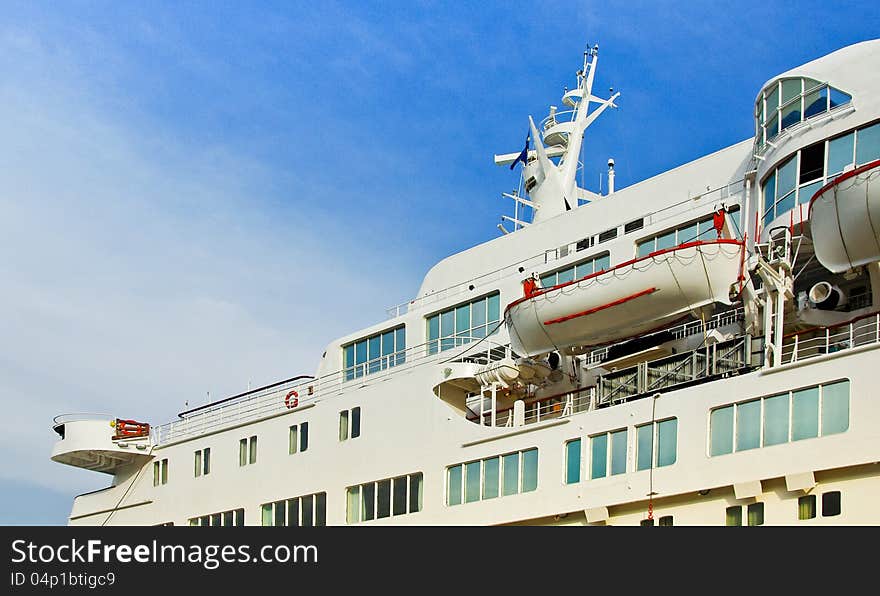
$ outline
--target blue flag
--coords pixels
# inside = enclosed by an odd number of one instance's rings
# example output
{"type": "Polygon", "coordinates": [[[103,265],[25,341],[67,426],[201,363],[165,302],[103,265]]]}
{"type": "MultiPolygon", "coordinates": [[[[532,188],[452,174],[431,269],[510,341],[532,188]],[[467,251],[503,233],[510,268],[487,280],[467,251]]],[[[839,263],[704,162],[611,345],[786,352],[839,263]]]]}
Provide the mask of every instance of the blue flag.
{"type": "Polygon", "coordinates": [[[525,165],[527,161],[528,152],[529,148],[529,138],[527,134],[524,148],[514,161],[511,163],[510,167],[511,171],[515,167],[517,163],[521,161],[525,165]]]}

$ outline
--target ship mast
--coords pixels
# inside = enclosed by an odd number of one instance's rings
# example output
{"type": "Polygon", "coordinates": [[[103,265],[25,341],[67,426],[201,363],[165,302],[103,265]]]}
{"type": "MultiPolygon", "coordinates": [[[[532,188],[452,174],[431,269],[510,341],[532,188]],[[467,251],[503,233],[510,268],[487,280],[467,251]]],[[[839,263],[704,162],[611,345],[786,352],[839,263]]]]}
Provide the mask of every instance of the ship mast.
{"type": "MultiPolygon", "coordinates": [[[[616,93],[608,99],[602,99],[593,95],[592,90],[598,59],[598,44],[584,52],[583,68],[577,72],[577,86],[563,95],[562,101],[573,110],[557,113],[556,106],[550,106],[550,113],[540,124],[541,134],[529,115],[529,138],[535,148],[527,151],[523,173],[528,202],[519,197],[513,198],[533,207],[532,224],[548,219],[573,208],[577,207],[578,191],[576,183],[576,175],[585,131],[607,107],[617,107],[613,102],[621,93],[616,93]],[[590,103],[599,104],[590,112],[590,103]],[[553,159],[559,157],[558,163],[554,163],[553,159]]],[[[512,164],[522,160],[522,154],[495,155],[495,163],[499,165],[512,164]]]]}

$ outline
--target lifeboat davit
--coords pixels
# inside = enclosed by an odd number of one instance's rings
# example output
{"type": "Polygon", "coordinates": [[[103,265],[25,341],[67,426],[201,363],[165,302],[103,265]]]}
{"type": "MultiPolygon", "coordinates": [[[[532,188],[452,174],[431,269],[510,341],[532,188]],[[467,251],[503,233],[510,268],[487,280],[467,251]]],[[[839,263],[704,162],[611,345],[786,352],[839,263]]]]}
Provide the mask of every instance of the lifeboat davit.
{"type": "Polygon", "coordinates": [[[505,321],[509,331],[513,350],[520,355],[535,355],[566,348],[599,345],[658,329],[673,323],[689,313],[697,314],[701,309],[716,303],[730,304],[738,292],[744,261],[744,243],[734,239],[718,239],[710,241],[696,241],[665,249],[573,281],[542,289],[526,289],[526,296],[509,304],[505,310],[505,321]]]}
{"type": "Polygon", "coordinates": [[[815,254],[819,262],[830,271],[837,273],[875,261],[880,261],[880,160],[876,160],[838,176],[814,194],[810,202],[809,213],[815,254]]]}

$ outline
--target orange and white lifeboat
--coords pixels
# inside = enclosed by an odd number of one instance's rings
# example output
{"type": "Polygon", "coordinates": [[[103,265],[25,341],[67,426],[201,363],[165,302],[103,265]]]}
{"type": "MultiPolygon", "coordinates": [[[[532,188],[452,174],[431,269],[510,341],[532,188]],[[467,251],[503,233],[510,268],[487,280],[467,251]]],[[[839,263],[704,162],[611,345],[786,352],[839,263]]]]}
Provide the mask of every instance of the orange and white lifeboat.
{"type": "Polygon", "coordinates": [[[697,241],[658,251],[573,281],[542,289],[525,286],[526,296],[509,304],[505,310],[505,321],[509,331],[513,350],[520,355],[535,355],[568,348],[603,344],[662,328],[690,313],[698,314],[701,309],[716,303],[730,304],[739,292],[744,262],[744,243],[739,240],[722,238],[710,241],[697,241]]]}
{"type": "Polygon", "coordinates": [[[837,273],[875,261],[880,261],[880,160],[876,160],[838,176],[815,193],[810,202],[809,216],[816,258],[825,267],[831,271],[837,273]]]}

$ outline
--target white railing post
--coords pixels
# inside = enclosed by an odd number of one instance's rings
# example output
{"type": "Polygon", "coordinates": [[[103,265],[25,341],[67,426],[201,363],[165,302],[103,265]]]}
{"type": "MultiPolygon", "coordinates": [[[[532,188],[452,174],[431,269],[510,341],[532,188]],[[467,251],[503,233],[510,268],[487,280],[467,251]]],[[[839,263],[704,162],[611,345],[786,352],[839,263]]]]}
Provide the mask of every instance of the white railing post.
{"type": "Polygon", "coordinates": [[[794,338],[793,350],[790,362],[797,362],[798,356],[799,334],[796,334],[794,338]]]}
{"type": "Polygon", "coordinates": [[[830,349],[830,329],[826,327],[825,342],[825,353],[828,354],[830,349]]]}

